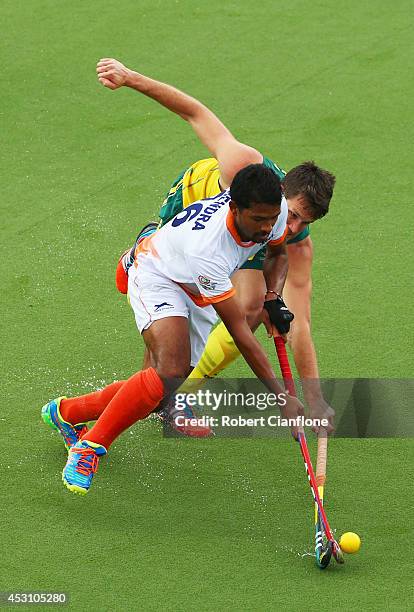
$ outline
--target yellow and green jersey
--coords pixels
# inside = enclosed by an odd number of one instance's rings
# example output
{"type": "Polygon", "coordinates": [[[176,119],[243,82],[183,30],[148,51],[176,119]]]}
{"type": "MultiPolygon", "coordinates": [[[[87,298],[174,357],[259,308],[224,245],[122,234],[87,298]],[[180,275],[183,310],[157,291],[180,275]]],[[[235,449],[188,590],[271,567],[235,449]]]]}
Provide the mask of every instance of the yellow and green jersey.
{"type": "MultiPolygon", "coordinates": [[[[172,219],[175,215],[194,202],[208,198],[214,197],[223,191],[219,181],[220,175],[218,161],[214,158],[206,158],[196,162],[179,175],[171,187],[164,201],[159,214],[163,225],[172,219]]],[[[263,159],[263,164],[273,170],[278,176],[282,180],[286,173],[269,159],[265,157],[263,159]]]]}
{"type": "MultiPolygon", "coordinates": [[[[218,161],[214,158],[208,158],[197,161],[180,174],[171,187],[163,203],[159,213],[160,221],[160,227],[164,225],[185,208],[196,201],[214,197],[223,191],[219,181],[220,174],[218,161]]],[[[261,269],[265,254],[265,249],[262,250],[243,265],[243,268],[257,268],[261,269]]],[[[263,157],[263,164],[275,172],[281,181],[286,173],[267,157],[263,157]]],[[[309,235],[309,228],[307,227],[301,232],[289,240],[288,244],[302,240],[309,235]]]]}

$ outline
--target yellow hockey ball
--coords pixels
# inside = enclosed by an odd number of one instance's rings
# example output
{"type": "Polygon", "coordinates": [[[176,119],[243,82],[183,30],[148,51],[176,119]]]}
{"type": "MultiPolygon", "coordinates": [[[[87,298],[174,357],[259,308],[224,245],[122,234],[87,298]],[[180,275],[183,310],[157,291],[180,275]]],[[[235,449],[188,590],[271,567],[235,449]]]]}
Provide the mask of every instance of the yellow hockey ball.
{"type": "Polygon", "coordinates": [[[361,541],[359,536],[355,533],[351,532],[346,532],[340,537],[339,545],[342,551],[346,553],[355,553],[359,551],[361,545],[361,541]]]}

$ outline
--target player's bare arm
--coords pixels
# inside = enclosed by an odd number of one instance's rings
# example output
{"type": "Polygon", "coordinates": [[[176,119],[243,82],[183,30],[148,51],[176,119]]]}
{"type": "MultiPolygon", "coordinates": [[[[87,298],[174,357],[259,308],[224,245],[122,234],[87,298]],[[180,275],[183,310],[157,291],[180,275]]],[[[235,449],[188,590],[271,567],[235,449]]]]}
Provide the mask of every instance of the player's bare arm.
{"type": "MultiPolygon", "coordinates": [[[[227,328],[244,358],[255,374],[267,387],[272,392],[278,394],[284,392],[277,379],[264,350],[255,337],[246,321],[245,316],[240,307],[236,295],[214,305],[215,310],[227,328]]],[[[282,415],[287,418],[295,418],[299,415],[303,414],[303,405],[294,397],[289,396],[285,407],[281,408],[282,415]]],[[[297,433],[297,429],[292,427],[292,433],[296,437],[297,433]]]]}
{"type": "Polygon", "coordinates": [[[290,322],[293,318],[292,314],[286,307],[281,297],[288,270],[288,258],[286,244],[287,243],[283,242],[277,245],[269,244],[266,251],[266,255],[263,266],[263,271],[266,287],[266,291],[264,301],[264,306],[261,315],[261,319],[265,327],[269,337],[280,335],[285,335],[289,329],[290,322]]]}
{"type": "Polygon", "coordinates": [[[242,168],[252,163],[261,163],[263,158],[257,150],[245,144],[239,142],[213,112],[199,101],[174,87],[151,78],[130,69],[114,58],[103,58],[97,64],[98,81],[103,85],[113,90],[125,86],[135,90],[153,99],[188,122],[200,140],[218,161],[220,169],[220,184],[223,189],[228,188],[236,173],[242,168]]]}
{"type": "Polygon", "coordinates": [[[286,244],[285,240],[279,244],[273,245],[269,243],[266,250],[266,255],[263,266],[263,272],[265,280],[267,292],[273,292],[281,295],[283,290],[288,270],[288,257],[286,244]]]}
{"type": "Polygon", "coordinates": [[[310,410],[310,416],[314,418],[328,418],[330,423],[329,431],[333,431],[333,422],[334,412],[324,399],[322,393],[319,381],[319,373],[316,353],[313,342],[311,330],[311,308],[313,248],[311,238],[307,237],[303,241],[290,245],[288,249],[289,269],[283,294],[287,306],[295,315],[288,334],[288,341],[291,347],[298,372],[301,379],[305,398],[310,410]]]}

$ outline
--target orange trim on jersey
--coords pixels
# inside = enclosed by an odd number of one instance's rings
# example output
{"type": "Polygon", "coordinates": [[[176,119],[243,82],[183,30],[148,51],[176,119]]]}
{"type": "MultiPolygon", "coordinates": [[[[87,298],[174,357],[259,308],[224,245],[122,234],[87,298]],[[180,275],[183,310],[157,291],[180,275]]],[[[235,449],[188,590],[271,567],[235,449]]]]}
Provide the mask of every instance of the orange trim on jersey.
{"type": "Polygon", "coordinates": [[[225,292],[217,296],[210,297],[210,298],[203,296],[205,300],[208,304],[212,304],[220,302],[225,300],[231,297],[236,294],[236,290],[233,286],[232,288],[225,292]]]}
{"type": "Polygon", "coordinates": [[[282,243],[285,239],[288,232],[288,228],[286,227],[284,232],[282,236],[278,239],[269,241],[267,244],[274,246],[282,243]]]}
{"type": "Polygon", "coordinates": [[[159,255],[155,247],[151,242],[154,235],[154,234],[148,236],[141,241],[140,241],[135,250],[134,255],[134,266],[137,267],[137,256],[141,253],[145,255],[150,254],[154,257],[159,259],[159,255]]]}
{"type": "Polygon", "coordinates": [[[249,242],[243,242],[239,234],[235,225],[233,213],[229,209],[226,219],[226,225],[228,230],[238,245],[243,247],[248,248],[256,244],[256,243],[251,241],[249,242]]]}
{"type": "Polygon", "coordinates": [[[211,304],[217,303],[225,300],[233,296],[236,292],[235,288],[233,287],[227,291],[217,296],[209,297],[199,294],[200,295],[192,294],[186,287],[179,283],[177,283],[196,305],[200,307],[205,307],[211,304]]]}

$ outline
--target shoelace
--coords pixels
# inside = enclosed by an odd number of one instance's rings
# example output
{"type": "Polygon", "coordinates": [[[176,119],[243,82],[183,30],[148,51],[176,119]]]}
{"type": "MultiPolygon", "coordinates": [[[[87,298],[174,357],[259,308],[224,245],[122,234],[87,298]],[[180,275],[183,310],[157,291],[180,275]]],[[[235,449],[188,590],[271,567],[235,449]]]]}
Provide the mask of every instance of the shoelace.
{"type": "Polygon", "coordinates": [[[98,465],[98,458],[96,454],[90,449],[80,448],[75,448],[70,452],[74,453],[82,455],[81,456],[78,461],[75,470],[79,473],[88,476],[92,473],[96,472],[98,465]]]}

